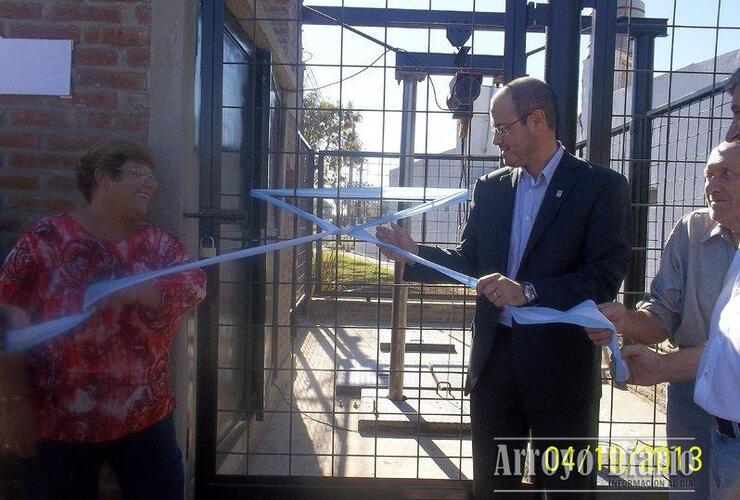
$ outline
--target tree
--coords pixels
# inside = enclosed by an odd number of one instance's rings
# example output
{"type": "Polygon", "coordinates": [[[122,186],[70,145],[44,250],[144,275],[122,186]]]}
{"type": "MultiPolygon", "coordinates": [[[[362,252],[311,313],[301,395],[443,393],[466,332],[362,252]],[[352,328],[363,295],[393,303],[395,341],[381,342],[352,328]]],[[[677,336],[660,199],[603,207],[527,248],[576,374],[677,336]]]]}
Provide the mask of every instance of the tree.
{"type": "MultiPolygon", "coordinates": [[[[322,98],[315,92],[309,92],[304,97],[304,112],[301,133],[314,150],[324,150],[346,152],[361,151],[363,146],[356,128],[362,120],[362,114],[354,110],[351,100],[342,110],[335,102],[322,98]]],[[[364,157],[338,154],[324,157],[323,166],[323,187],[360,187],[367,184],[363,176],[364,157]]],[[[341,215],[346,223],[355,223],[362,218],[374,216],[379,211],[374,202],[351,201],[341,204],[341,215]]]]}
{"type": "MultiPolygon", "coordinates": [[[[332,101],[322,98],[316,92],[310,92],[304,96],[304,107],[303,124],[301,132],[313,149],[318,150],[343,151],[352,152],[362,150],[362,144],[356,129],[357,124],[362,121],[361,113],[354,111],[352,102],[342,109],[332,101]]],[[[361,178],[361,168],[365,162],[364,157],[333,155],[324,157],[324,186],[360,186],[364,183],[361,178]]]]}

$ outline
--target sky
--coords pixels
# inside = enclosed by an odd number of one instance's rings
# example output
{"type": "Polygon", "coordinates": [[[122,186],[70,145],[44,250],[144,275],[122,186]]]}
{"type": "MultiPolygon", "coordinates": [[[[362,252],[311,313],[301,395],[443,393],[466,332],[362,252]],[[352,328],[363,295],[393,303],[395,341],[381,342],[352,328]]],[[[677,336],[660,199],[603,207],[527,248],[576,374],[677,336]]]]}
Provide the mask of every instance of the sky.
{"type": "MultiPolygon", "coordinates": [[[[669,37],[656,39],[655,64],[656,75],[700,61],[740,48],[740,10],[735,0],[645,0],[647,17],[668,18],[669,37]]],[[[347,106],[350,101],[356,109],[362,109],[363,121],[358,127],[364,151],[399,151],[402,87],[394,78],[394,54],[390,51],[372,67],[356,77],[320,90],[322,96],[347,106]]],[[[382,47],[340,27],[306,25],[303,29],[303,61],[310,69],[318,86],[332,83],[355,73],[384,53],[382,47]]],[[[449,112],[441,112],[435,103],[428,77],[418,85],[415,151],[433,153],[445,151],[455,147],[456,123],[449,112]]],[[[503,12],[505,0],[305,0],[304,5],[330,5],[350,7],[366,7],[503,12]]],[[[390,45],[409,51],[423,51],[454,53],[454,49],[446,39],[444,30],[387,29],[375,28],[360,28],[363,32],[385,41],[390,45]]],[[[468,44],[476,54],[503,55],[504,33],[476,31],[468,44]]],[[[544,78],[544,51],[528,57],[527,72],[532,76],[544,78]]],[[[444,107],[451,76],[432,76],[439,104],[444,107]]],[[[545,44],[545,34],[527,34],[527,52],[545,44]]],[[[582,35],[580,60],[587,56],[589,35],[582,35]]],[[[307,80],[304,87],[310,87],[314,83],[307,80]]],[[[484,84],[491,84],[491,79],[484,79],[484,84]]]]}

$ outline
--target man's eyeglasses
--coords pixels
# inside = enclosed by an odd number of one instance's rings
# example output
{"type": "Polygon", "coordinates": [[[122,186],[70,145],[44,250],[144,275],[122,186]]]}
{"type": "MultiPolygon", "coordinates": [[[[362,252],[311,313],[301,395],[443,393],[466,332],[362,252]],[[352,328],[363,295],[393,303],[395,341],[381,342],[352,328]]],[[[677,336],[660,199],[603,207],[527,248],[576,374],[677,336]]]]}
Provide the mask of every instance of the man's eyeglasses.
{"type": "Polygon", "coordinates": [[[140,167],[128,167],[127,171],[138,179],[143,185],[149,182],[153,184],[158,184],[155,176],[151,170],[140,167]]]}
{"type": "Polygon", "coordinates": [[[502,125],[492,126],[492,130],[494,134],[503,135],[509,135],[510,133],[509,128],[525,119],[531,114],[531,112],[522,116],[516,120],[510,123],[502,125]]]}

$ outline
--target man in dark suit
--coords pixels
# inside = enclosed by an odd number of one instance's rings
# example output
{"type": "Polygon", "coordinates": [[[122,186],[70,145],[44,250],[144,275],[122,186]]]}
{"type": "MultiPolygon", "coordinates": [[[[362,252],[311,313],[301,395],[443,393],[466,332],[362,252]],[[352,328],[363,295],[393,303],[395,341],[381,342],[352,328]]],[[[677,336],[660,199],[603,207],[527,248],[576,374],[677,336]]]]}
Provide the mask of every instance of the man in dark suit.
{"type": "MultiPolygon", "coordinates": [[[[535,305],[565,310],[589,298],[597,302],[614,299],[626,271],[630,249],[629,189],[625,178],[614,171],[570,156],[556,139],[557,116],[554,92],[543,82],[533,78],[519,78],[502,87],[491,100],[492,135],[506,166],[478,179],[473,194],[473,205],[459,246],[454,251],[416,244],[400,226],[378,227],[377,237],[430,260],[480,279],[473,328],[473,340],[465,389],[470,394],[475,488],[476,498],[509,497],[512,490],[522,490],[521,473],[511,473],[520,451],[526,448],[527,436],[532,435],[537,490],[548,490],[549,498],[573,498],[574,492],[553,495],[552,490],[593,490],[595,486],[595,459],[590,465],[579,449],[594,451],[598,430],[598,403],[600,396],[600,351],[590,343],[580,327],[563,324],[529,326],[516,324],[504,307],[535,305]],[[551,449],[548,465],[582,463],[586,471],[541,468],[547,448],[554,445],[561,450],[556,457],[551,449]]],[[[406,265],[404,277],[407,281],[442,282],[450,280],[422,265],[406,265]]],[[[386,252],[387,256],[400,260],[398,255],[386,252]]]]}

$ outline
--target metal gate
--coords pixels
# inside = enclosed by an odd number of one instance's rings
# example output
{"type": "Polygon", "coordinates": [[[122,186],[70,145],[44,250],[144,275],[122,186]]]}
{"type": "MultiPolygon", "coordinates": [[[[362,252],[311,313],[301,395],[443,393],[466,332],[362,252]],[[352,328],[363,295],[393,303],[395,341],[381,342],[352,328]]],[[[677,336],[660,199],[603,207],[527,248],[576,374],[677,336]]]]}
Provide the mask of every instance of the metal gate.
{"type": "MultiPolygon", "coordinates": [[[[499,83],[527,73],[547,79],[558,95],[560,116],[558,135],[568,150],[623,172],[632,185],[637,244],[622,299],[635,302],[649,286],[670,228],[681,214],[703,204],[699,189],[704,157],[730,122],[721,82],[740,62],[740,17],[721,0],[711,1],[714,17],[698,26],[682,15],[683,1],[674,0],[652,17],[637,0],[573,0],[531,4],[523,0],[436,2],[352,1],[217,0],[200,2],[200,232],[206,246],[212,237],[219,252],[312,234],[314,228],[299,218],[249,200],[250,188],[396,186],[471,188],[477,177],[499,166],[497,153],[490,144],[486,101],[473,99],[469,109],[456,108],[463,117],[459,130],[452,126],[446,97],[448,80],[481,73],[481,96],[490,97],[499,83]],[[713,34],[712,67],[683,67],[673,61],[674,47],[701,30],[713,34]],[[579,95],[579,56],[587,52],[582,89],[579,95]],[[330,123],[323,137],[310,135],[315,123],[330,123]],[[439,143],[464,131],[444,149],[439,143]],[[667,43],[672,60],[664,64],[667,43]],[[721,53],[729,44],[737,53],[721,53]]],[[[460,285],[407,285],[394,278],[394,269],[369,245],[341,236],[209,270],[208,304],[198,318],[196,493],[203,498],[448,498],[465,498],[470,494],[472,465],[468,399],[461,394],[474,300],[460,285]],[[393,323],[390,304],[406,301],[406,324],[393,323]],[[394,366],[390,353],[397,344],[400,331],[406,362],[394,366]],[[404,398],[388,398],[392,378],[401,383],[404,398]]],[[[665,439],[662,387],[629,396],[642,399],[643,414],[625,414],[605,372],[600,436],[608,442],[628,428],[656,445],[665,439]]],[[[389,200],[344,201],[287,199],[340,226],[399,209],[389,200]]],[[[464,206],[432,212],[409,223],[417,240],[449,247],[458,242],[467,214],[464,206]]]]}

